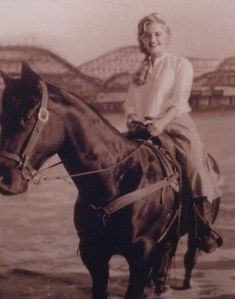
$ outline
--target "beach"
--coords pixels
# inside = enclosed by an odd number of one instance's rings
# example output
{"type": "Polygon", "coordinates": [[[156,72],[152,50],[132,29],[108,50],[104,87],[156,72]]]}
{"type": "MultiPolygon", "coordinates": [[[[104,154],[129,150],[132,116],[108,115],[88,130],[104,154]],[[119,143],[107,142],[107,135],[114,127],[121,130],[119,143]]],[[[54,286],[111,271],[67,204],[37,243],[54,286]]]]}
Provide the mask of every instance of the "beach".
{"type": "MultiPolygon", "coordinates": [[[[66,299],[86,299],[91,298],[91,284],[90,277],[77,252],[78,248],[78,238],[73,223],[73,208],[77,195],[77,190],[69,180],[50,180],[38,185],[31,184],[29,190],[25,194],[8,197],[0,195],[0,278],[1,282],[0,299],[66,299]]],[[[183,273],[183,257],[186,250],[186,237],[181,238],[168,280],[172,290],[163,298],[176,299],[235,299],[235,293],[235,193],[235,158],[234,154],[235,146],[235,111],[230,110],[214,110],[216,111],[193,112],[192,114],[204,142],[210,153],[214,156],[220,167],[221,172],[224,178],[223,196],[219,215],[215,227],[224,235],[224,246],[210,254],[200,253],[197,264],[193,272],[192,283],[192,288],[184,291],[177,289],[182,285],[183,273]]],[[[128,282],[128,267],[123,257],[115,256],[110,263],[110,269],[109,298],[123,298],[128,282]]],[[[119,114],[103,115],[116,127],[121,131],[125,130],[124,116],[119,114]]],[[[47,171],[47,177],[61,175],[66,173],[62,165],[47,171]]],[[[59,157],[55,156],[47,162],[47,166],[57,161],[59,157]]]]}

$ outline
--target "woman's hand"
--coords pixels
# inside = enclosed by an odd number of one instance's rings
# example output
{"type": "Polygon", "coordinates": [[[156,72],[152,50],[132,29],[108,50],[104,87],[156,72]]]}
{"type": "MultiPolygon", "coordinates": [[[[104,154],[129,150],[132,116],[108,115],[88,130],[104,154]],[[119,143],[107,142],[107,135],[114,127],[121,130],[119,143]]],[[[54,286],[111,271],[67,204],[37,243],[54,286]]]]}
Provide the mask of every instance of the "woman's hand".
{"type": "Polygon", "coordinates": [[[154,136],[156,136],[160,135],[169,123],[178,115],[178,111],[176,107],[177,106],[173,106],[169,107],[162,117],[145,117],[145,123],[144,123],[147,127],[149,132],[154,136]]]}
{"type": "Polygon", "coordinates": [[[165,123],[163,119],[161,118],[157,119],[151,120],[146,120],[144,124],[147,128],[150,134],[154,136],[159,136],[163,131],[165,127],[165,123]]]}
{"type": "Polygon", "coordinates": [[[136,115],[137,114],[129,114],[127,118],[127,127],[130,132],[134,132],[137,131],[142,123],[138,121],[138,119],[136,115]]]}
{"type": "Polygon", "coordinates": [[[133,133],[134,132],[135,132],[145,129],[145,126],[142,122],[138,121],[132,121],[128,123],[127,126],[129,131],[133,133]]]}

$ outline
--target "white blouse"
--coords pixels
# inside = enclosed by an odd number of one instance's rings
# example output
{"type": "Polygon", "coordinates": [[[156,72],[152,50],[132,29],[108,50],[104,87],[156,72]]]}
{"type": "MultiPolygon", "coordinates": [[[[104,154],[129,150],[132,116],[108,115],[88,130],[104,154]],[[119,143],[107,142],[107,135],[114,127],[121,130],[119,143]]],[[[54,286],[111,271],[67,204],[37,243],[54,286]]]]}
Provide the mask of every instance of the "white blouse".
{"type": "Polygon", "coordinates": [[[144,121],[144,117],[161,117],[170,107],[175,106],[179,114],[191,111],[188,101],[191,91],[193,79],[193,69],[191,63],[185,58],[176,56],[172,54],[166,53],[155,60],[154,65],[151,65],[146,81],[143,85],[139,85],[132,83],[129,87],[126,100],[124,104],[124,107],[126,115],[134,113],[140,121],[144,121]]]}

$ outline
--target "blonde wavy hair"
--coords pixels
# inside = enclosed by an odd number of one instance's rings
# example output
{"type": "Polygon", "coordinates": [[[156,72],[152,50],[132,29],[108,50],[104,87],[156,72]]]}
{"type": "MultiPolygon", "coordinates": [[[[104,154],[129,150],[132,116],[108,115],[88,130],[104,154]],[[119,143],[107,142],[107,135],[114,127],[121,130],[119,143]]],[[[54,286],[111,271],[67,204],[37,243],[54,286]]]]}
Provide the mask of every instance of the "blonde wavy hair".
{"type": "Polygon", "coordinates": [[[170,29],[164,19],[160,14],[155,12],[148,15],[141,19],[138,24],[138,38],[139,48],[141,52],[145,54],[145,57],[140,67],[134,75],[133,80],[134,83],[138,85],[143,85],[146,81],[149,70],[150,64],[149,65],[150,59],[150,55],[144,45],[143,40],[142,38],[146,30],[146,28],[149,24],[154,23],[158,23],[162,25],[163,25],[168,36],[171,34],[170,29]]]}

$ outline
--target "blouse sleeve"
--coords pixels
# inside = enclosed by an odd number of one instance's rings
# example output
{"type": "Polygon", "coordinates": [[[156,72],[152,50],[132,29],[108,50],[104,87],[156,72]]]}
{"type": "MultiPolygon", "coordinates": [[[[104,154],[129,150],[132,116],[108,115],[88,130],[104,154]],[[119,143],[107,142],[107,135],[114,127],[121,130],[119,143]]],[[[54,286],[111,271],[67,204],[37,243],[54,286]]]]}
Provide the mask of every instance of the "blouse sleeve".
{"type": "Polygon", "coordinates": [[[192,85],[193,79],[193,69],[191,64],[187,59],[183,59],[180,63],[178,67],[178,70],[176,74],[176,79],[172,100],[172,105],[175,106],[179,114],[181,113],[190,111],[189,103],[188,102],[191,92],[192,85]]]}

